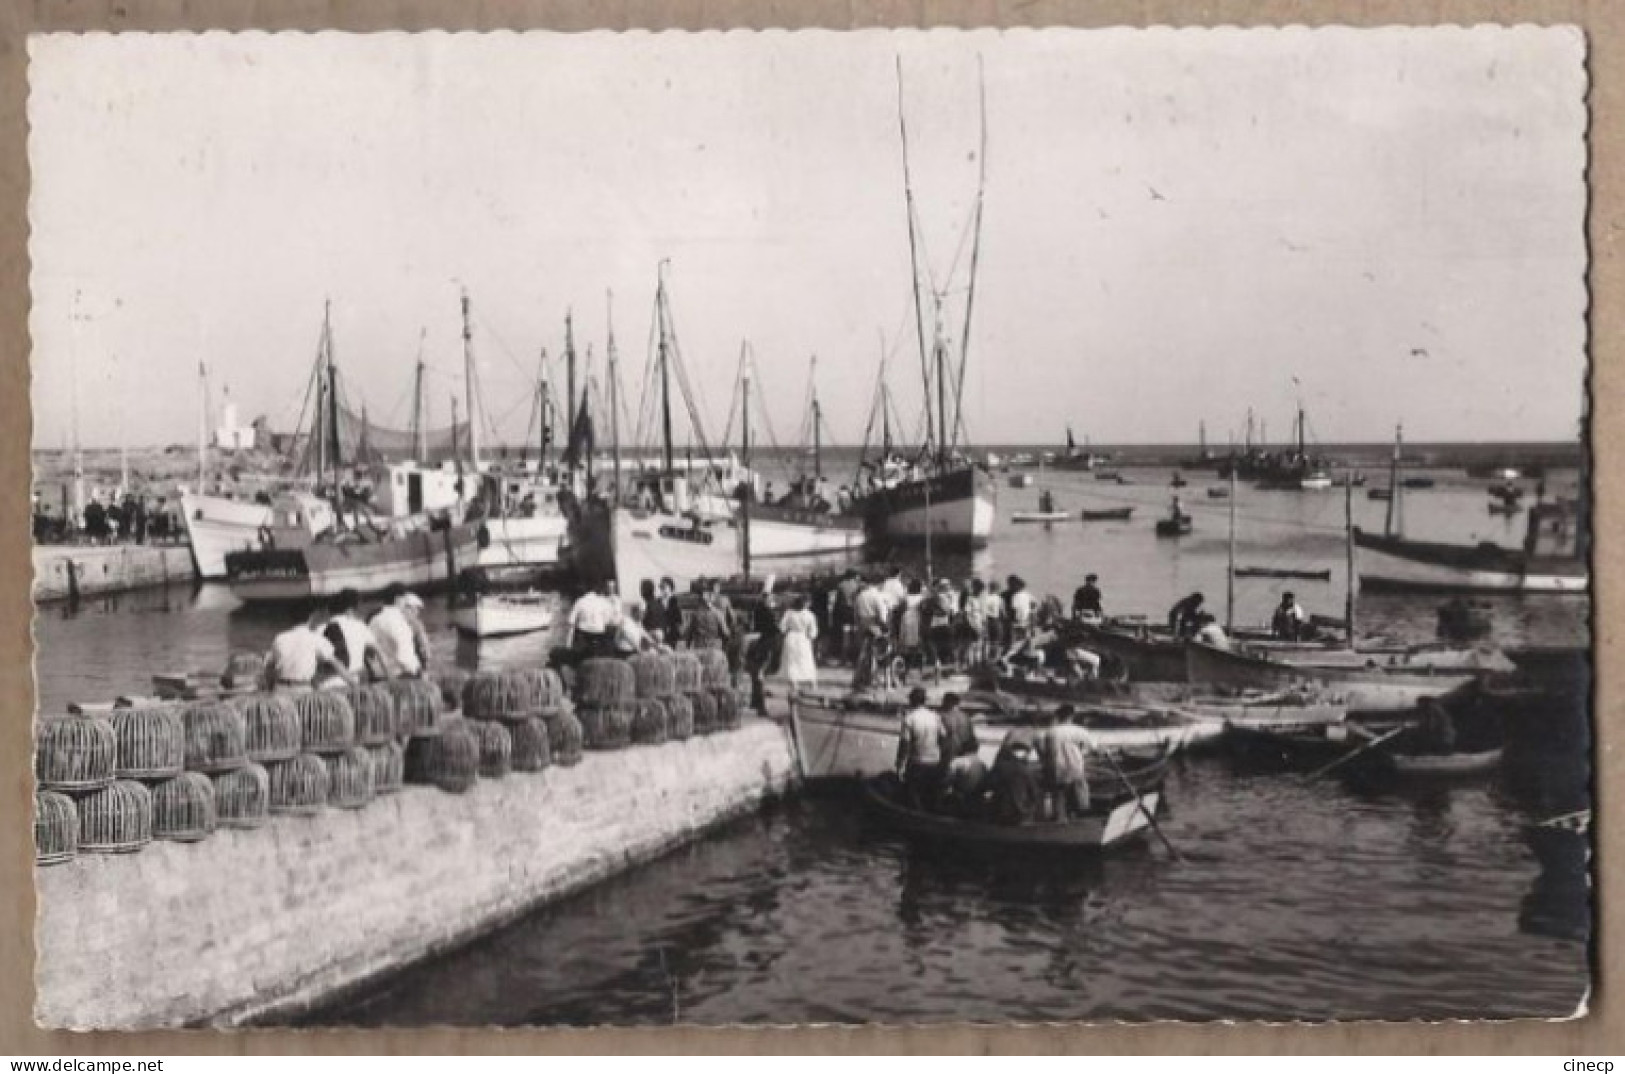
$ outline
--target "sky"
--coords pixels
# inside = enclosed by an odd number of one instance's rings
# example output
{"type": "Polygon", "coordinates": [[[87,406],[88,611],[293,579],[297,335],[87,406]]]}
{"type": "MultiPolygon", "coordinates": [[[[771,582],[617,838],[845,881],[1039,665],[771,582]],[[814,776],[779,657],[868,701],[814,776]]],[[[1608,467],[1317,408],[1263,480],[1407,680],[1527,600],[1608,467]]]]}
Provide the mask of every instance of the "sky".
{"type": "Polygon", "coordinates": [[[1573,28],[1357,29],[340,35],[46,35],[29,39],[34,444],[71,444],[75,406],[85,447],[193,443],[198,432],[198,363],[208,366],[212,397],[284,430],[296,424],[329,300],[336,359],[352,399],[378,421],[408,425],[414,365],[424,355],[430,423],[443,424],[463,386],[459,292],[468,291],[484,422],[505,438],[522,437],[544,347],[557,384],[567,310],[600,378],[612,309],[628,410],[636,410],[649,352],[657,267],[664,259],[678,342],[711,440],[721,437],[742,346],[748,341],[767,408],[756,435],[788,444],[799,432],[813,356],[830,440],[862,440],[883,355],[899,410],[917,427],[922,397],[898,115],[900,64],[925,301],[938,292],[952,348],[967,347],[963,417],[974,443],[1061,443],[1068,425],[1096,443],[1165,443],[1239,435],[1250,406],[1278,440],[1302,402],[1315,441],[1384,441],[1402,420],[1408,441],[1575,439],[1582,410],[1586,362],[1584,37],[1573,28]],[[979,248],[970,227],[981,166],[987,169],[979,248]],[[986,82],[987,154],[979,154],[978,68],[986,82]],[[973,248],[977,265],[970,332],[963,330],[973,248]]]}

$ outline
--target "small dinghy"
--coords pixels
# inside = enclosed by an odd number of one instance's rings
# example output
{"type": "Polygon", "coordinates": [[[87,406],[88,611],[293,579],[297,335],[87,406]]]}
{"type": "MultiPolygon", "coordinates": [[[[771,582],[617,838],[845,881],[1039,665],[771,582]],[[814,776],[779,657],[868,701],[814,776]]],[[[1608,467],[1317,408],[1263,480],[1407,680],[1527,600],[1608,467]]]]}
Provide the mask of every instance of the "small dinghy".
{"type": "Polygon", "coordinates": [[[1070,517],[1069,513],[1062,511],[1039,511],[1035,512],[1019,512],[1011,514],[1011,522],[1018,524],[1052,523],[1068,521],[1070,517]]]}
{"type": "Polygon", "coordinates": [[[546,630],[552,625],[554,614],[553,599],[546,594],[527,592],[514,594],[483,594],[455,608],[452,614],[453,625],[460,633],[478,638],[509,636],[546,630]]]}
{"type": "Polygon", "coordinates": [[[1410,778],[1461,778],[1482,775],[1495,771],[1500,767],[1504,752],[1502,747],[1487,750],[1441,754],[1411,754],[1391,753],[1381,755],[1378,761],[1382,769],[1395,775],[1410,778]]]}
{"type": "Polygon", "coordinates": [[[1331,576],[1330,569],[1321,570],[1248,566],[1236,568],[1235,577],[1253,577],[1329,581],[1331,576]]]}
{"type": "Polygon", "coordinates": [[[1104,509],[1083,509],[1080,514],[1083,521],[1127,521],[1133,516],[1134,507],[1127,507],[1104,509]]]}
{"type": "Polygon", "coordinates": [[[1226,499],[1230,497],[1230,489],[1226,486],[1209,486],[1206,491],[1206,495],[1211,499],[1226,499]]]}
{"type": "Polygon", "coordinates": [[[956,844],[967,850],[996,851],[1056,850],[1086,853],[1102,851],[1129,842],[1149,828],[1162,796],[1159,789],[1142,792],[1138,798],[1119,792],[1113,801],[1101,805],[1091,793],[1090,813],[1066,821],[1044,820],[1018,824],[1003,824],[923,811],[901,802],[899,795],[900,786],[894,777],[884,776],[864,783],[865,802],[877,818],[906,837],[956,844]]]}
{"type": "Polygon", "coordinates": [[[1171,516],[1160,519],[1155,523],[1155,532],[1158,537],[1177,537],[1190,534],[1193,528],[1192,518],[1188,515],[1182,514],[1177,516],[1171,516]]]}

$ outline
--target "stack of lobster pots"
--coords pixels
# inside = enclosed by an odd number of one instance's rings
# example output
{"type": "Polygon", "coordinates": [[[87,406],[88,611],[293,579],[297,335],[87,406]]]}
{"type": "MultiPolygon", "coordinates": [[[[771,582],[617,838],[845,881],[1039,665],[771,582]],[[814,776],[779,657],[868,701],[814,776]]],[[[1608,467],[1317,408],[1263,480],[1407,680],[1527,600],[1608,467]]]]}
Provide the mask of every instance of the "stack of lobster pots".
{"type": "Polygon", "coordinates": [[[597,658],[584,661],[575,671],[575,697],[588,749],[616,749],[631,745],[653,745],[739,727],[742,715],[737,695],[731,687],[726,655],[714,649],[671,653],[642,653],[626,659],[597,658]]]}

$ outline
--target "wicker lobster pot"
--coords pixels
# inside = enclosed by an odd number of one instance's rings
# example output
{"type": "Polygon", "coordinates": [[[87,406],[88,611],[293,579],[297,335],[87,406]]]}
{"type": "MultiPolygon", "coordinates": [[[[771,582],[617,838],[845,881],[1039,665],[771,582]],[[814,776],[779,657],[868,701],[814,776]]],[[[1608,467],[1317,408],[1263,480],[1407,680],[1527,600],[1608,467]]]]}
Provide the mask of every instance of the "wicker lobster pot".
{"type": "Polygon", "coordinates": [[[344,690],[344,694],[354,714],[356,741],[363,746],[371,746],[393,741],[398,732],[397,726],[395,695],[382,685],[361,685],[344,690]]]}
{"type": "Polygon", "coordinates": [[[480,765],[480,742],[466,720],[451,720],[444,723],[439,734],[433,737],[415,738],[407,746],[405,762],[405,777],[407,782],[433,785],[448,792],[459,793],[469,790],[477,782],[480,765]]]}
{"type": "Polygon", "coordinates": [[[36,793],[34,801],[34,820],[35,862],[39,865],[49,865],[72,859],[78,851],[79,819],[74,801],[64,794],[49,790],[42,790],[36,793]]]}
{"type": "Polygon", "coordinates": [[[512,767],[515,772],[539,772],[551,764],[551,753],[548,729],[545,721],[537,716],[509,726],[512,742],[512,767]]]}
{"type": "Polygon", "coordinates": [[[467,672],[454,668],[433,674],[432,679],[439,691],[442,707],[445,712],[454,712],[461,710],[463,691],[470,676],[467,672]]]}
{"type": "Polygon", "coordinates": [[[114,780],[117,761],[117,742],[112,722],[87,715],[46,719],[39,727],[35,758],[35,773],[40,787],[65,792],[87,792],[105,787],[114,780]]]}
{"type": "Polygon", "coordinates": [[[266,768],[259,764],[251,762],[241,768],[213,777],[214,801],[219,826],[228,828],[249,829],[260,827],[268,817],[270,805],[270,777],[266,768]]]}
{"type": "Polygon", "coordinates": [[[120,779],[165,779],[179,774],[185,768],[186,750],[185,727],[180,715],[172,708],[161,706],[150,706],[117,710],[113,717],[117,753],[116,774],[120,779]]]}
{"type": "Polygon", "coordinates": [[[396,715],[396,731],[402,737],[417,737],[437,735],[440,731],[445,710],[441,690],[435,683],[420,679],[400,679],[388,682],[385,687],[394,696],[396,715]]]}
{"type": "Polygon", "coordinates": [[[310,753],[303,753],[291,759],[267,765],[270,782],[269,809],[275,814],[310,815],[323,811],[327,805],[330,791],[330,776],[321,756],[310,753]]]}
{"type": "Polygon", "coordinates": [[[544,713],[555,711],[562,705],[569,703],[570,693],[560,673],[552,668],[542,668],[528,671],[539,679],[542,698],[542,705],[539,711],[544,713]]]}
{"type": "Polygon", "coordinates": [[[501,723],[488,720],[469,720],[468,725],[475,735],[479,745],[479,776],[484,779],[497,779],[506,776],[512,769],[513,742],[509,729],[501,723]]]}
{"type": "Polygon", "coordinates": [[[220,679],[221,686],[227,689],[249,688],[257,685],[264,673],[264,655],[257,652],[234,652],[229,656],[227,666],[220,679]]]}
{"type": "Polygon", "coordinates": [[[631,741],[636,744],[653,745],[664,743],[669,738],[669,717],[665,703],[659,700],[648,699],[638,701],[634,705],[631,733],[631,741]]]}
{"type": "Polygon", "coordinates": [[[327,770],[329,783],[328,804],[336,808],[355,809],[363,807],[372,801],[375,794],[371,756],[366,747],[354,746],[342,752],[325,756],[322,760],[327,770]]]}
{"type": "Polygon", "coordinates": [[[726,653],[719,649],[701,649],[696,652],[701,664],[701,688],[712,689],[728,686],[731,678],[726,653]]]}
{"type": "Polygon", "coordinates": [[[671,696],[676,692],[676,675],[670,655],[657,653],[641,653],[629,658],[626,662],[633,670],[635,685],[635,697],[639,700],[662,700],[671,696]]]}
{"type": "Polygon", "coordinates": [[[188,770],[210,773],[232,770],[247,763],[246,742],[246,722],[240,710],[229,702],[205,701],[187,705],[181,713],[185,734],[185,762],[188,770]]]}
{"type": "Polygon", "coordinates": [[[398,743],[392,742],[366,748],[372,768],[372,780],[374,793],[380,795],[392,793],[400,790],[404,782],[405,748],[398,743]]]}
{"type": "Polygon", "coordinates": [[[535,714],[543,705],[542,682],[538,675],[524,670],[481,671],[468,678],[463,687],[462,713],[468,719],[516,721],[526,719],[535,714]]]}
{"type": "Polygon", "coordinates": [[[674,690],[681,694],[690,694],[702,688],[702,667],[700,657],[692,651],[672,653],[669,657],[674,673],[674,690]]]}
{"type": "Polygon", "coordinates": [[[580,706],[576,711],[583,730],[583,744],[589,750],[613,750],[630,746],[635,703],[629,701],[624,703],[580,706]]]}
{"type": "Polygon", "coordinates": [[[153,814],[153,834],[157,838],[181,842],[201,841],[214,831],[218,822],[214,788],[210,778],[201,772],[189,771],[169,780],[156,784],[151,791],[153,814]]]}
{"type": "Polygon", "coordinates": [[[636,687],[634,671],[627,661],[610,656],[586,659],[576,669],[575,703],[580,707],[616,705],[633,700],[636,687]]]}
{"type": "Polygon", "coordinates": [[[232,703],[242,715],[245,728],[245,754],[250,762],[265,763],[286,760],[295,756],[301,751],[301,725],[299,713],[291,697],[285,694],[263,693],[235,699],[232,703]]]}
{"type": "Polygon", "coordinates": [[[667,713],[667,732],[669,740],[686,740],[695,734],[695,720],[693,704],[687,696],[680,694],[664,701],[667,713]]]}
{"type": "Polygon", "coordinates": [[[572,707],[562,705],[558,711],[544,717],[547,730],[552,763],[562,766],[572,766],[582,761],[585,736],[583,726],[572,707]]]}
{"type": "Polygon", "coordinates": [[[299,713],[303,752],[316,754],[339,753],[355,745],[355,716],[347,698],[339,691],[316,690],[295,695],[294,703],[299,713]]]}
{"type": "Polygon", "coordinates": [[[720,729],[719,725],[716,699],[712,693],[701,690],[688,695],[693,709],[693,729],[695,734],[702,735],[710,734],[720,729]]]}
{"type": "Polygon", "coordinates": [[[717,705],[717,730],[737,730],[742,724],[742,711],[738,693],[730,687],[721,687],[711,691],[717,705]]]}
{"type": "Polygon", "coordinates": [[[145,785],[135,781],[121,779],[78,800],[78,809],[80,824],[78,845],[80,852],[119,853],[137,850],[151,841],[153,830],[153,803],[151,794],[145,785]]]}

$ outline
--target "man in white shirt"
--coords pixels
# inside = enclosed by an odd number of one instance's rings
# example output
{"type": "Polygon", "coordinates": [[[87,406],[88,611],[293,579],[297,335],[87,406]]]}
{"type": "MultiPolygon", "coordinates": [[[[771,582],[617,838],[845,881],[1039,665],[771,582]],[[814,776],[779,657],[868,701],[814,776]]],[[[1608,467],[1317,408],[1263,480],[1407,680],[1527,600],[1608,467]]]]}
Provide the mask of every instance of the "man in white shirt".
{"type": "Polygon", "coordinates": [[[367,623],[390,676],[419,677],[425,671],[426,639],[420,641],[421,623],[416,617],[414,603],[421,608],[421,601],[397,582],[386,589],[383,595],[387,603],[367,623]]]}
{"type": "Polygon", "coordinates": [[[310,609],[304,622],[277,635],[265,659],[264,684],[273,689],[306,688],[314,685],[319,675],[330,672],[347,685],[354,685],[355,681],[343,664],[339,661],[332,645],[321,633],[320,627],[326,617],[323,609],[318,606],[310,609]]]}
{"type": "Polygon", "coordinates": [[[893,568],[880,587],[881,595],[886,599],[891,613],[895,614],[904,604],[907,596],[908,590],[902,578],[902,572],[900,568],[893,568]]]}
{"type": "Polygon", "coordinates": [[[1201,613],[1199,620],[1199,626],[1194,637],[1197,642],[1219,649],[1228,649],[1230,645],[1228,637],[1212,615],[1201,613]]]}
{"type": "Polygon", "coordinates": [[[1025,638],[1031,631],[1034,626],[1038,602],[1020,577],[1012,575],[1009,581],[1009,605],[1012,642],[1017,642],[1025,638]]]}
{"type": "Polygon", "coordinates": [[[902,718],[899,735],[899,743],[895,766],[897,773],[904,783],[906,795],[915,808],[928,809],[934,805],[942,769],[942,750],[943,724],[940,714],[926,705],[926,690],[915,686],[909,696],[910,709],[902,718]]]}
{"type": "Polygon", "coordinates": [[[570,615],[567,647],[590,656],[614,655],[616,630],[620,619],[618,602],[612,600],[608,594],[611,583],[602,583],[598,588],[588,591],[573,604],[570,615]]]}

